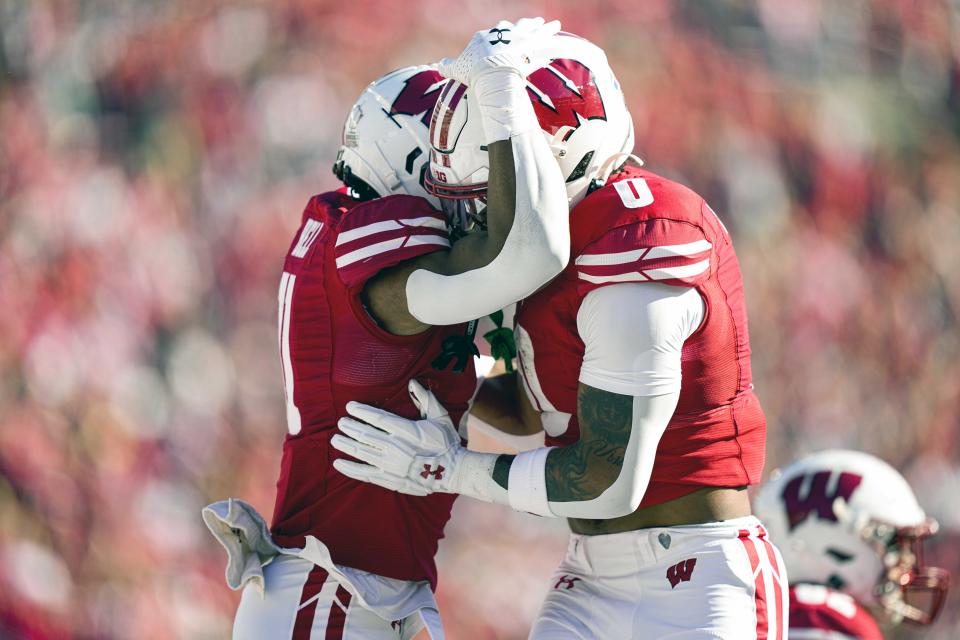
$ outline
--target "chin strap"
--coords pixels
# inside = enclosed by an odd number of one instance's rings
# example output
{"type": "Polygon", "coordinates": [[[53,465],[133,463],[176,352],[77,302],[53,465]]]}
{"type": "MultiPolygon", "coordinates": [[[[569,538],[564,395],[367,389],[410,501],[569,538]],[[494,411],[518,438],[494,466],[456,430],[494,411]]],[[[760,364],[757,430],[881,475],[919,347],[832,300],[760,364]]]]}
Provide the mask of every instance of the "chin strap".
{"type": "Polygon", "coordinates": [[[612,173],[617,169],[624,165],[627,161],[632,159],[638,166],[644,166],[644,162],[641,158],[631,153],[624,152],[614,154],[605,160],[598,170],[595,177],[590,183],[587,193],[588,194],[604,186],[612,173]]]}

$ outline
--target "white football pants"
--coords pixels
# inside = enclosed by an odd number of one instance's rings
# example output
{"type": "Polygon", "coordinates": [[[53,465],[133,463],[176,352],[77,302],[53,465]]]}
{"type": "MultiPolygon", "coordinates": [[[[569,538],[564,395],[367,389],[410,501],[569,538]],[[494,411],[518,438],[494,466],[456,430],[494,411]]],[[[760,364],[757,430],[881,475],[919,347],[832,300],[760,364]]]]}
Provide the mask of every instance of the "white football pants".
{"type": "Polygon", "coordinates": [[[290,555],[280,555],[263,568],[265,591],[263,598],[251,584],[244,588],[234,622],[233,640],[403,640],[430,638],[423,616],[436,612],[419,610],[401,620],[388,621],[360,605],[343,586],[331,577],[325,569],[305,559],[290,555]]]}
{"type": "Polygon", "coordinates": [[[627,639],[716,640],[785,640],[788,606],[788,586],[782,559],[758,520],[752,516],[708,524],[646,529],[616,534],[592,536],[572,535],[566,556],[550,583],[548,593],[529,637],[533,640],[623,640],[627,639]]]}

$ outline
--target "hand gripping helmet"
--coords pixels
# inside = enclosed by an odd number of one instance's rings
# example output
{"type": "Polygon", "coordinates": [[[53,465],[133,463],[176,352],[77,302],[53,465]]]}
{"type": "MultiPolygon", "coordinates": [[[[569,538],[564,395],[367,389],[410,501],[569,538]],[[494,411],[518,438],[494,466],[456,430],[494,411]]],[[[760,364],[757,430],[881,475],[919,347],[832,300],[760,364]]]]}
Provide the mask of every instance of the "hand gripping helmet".
{"type": "Polygon", "coordinates": [[[433,66],[422,65],[403,68],[383,76],[368,85],[353,106],[344,125],[341,144],[333,169],[334,174],[362,200],[400,193],[425,197],[436,207],[440,204],[422,187],[430,149],[428,138],[429,119],[445,81],[433,66]]]}
{"type": "MultiPolygon", "coordinates": [[[[593,187],[602,185],[615,167],[615,161],[632,151],[634,139],[632,121],[619,83],[609,65],[604,51],[583,38],[562,31],[551,38],[547,46],[550,63],[527,76],[527,90],[540,125],[564,176],[571,207],[577,204],[593,187]]],[[[485,201],[488,175],[488,156],[480,117],[466,85],[451,80],[444,87],[431,119],[430,139],[432,148],[426,188],[440,199],[449,214],[478,221],[477,216],[485,201]]]]}
{"type": "Polygon", "coordinates": [[[843,450],[829,450],[805,457],[774,473],[760,490],[754,505],[756,513],[767,527],[771,538],[782,552],[790,582],[823,584],[846,592],[865,605],[881,609],[881,618],[896,624],[904,619],[921,624],[930,624],[939,612],[949,587],[950,575],[945,569],[923,565],[922,541],[937,532],[938,522],[925,516],[906,480],[886,462],[865,453],[843,450]]]}

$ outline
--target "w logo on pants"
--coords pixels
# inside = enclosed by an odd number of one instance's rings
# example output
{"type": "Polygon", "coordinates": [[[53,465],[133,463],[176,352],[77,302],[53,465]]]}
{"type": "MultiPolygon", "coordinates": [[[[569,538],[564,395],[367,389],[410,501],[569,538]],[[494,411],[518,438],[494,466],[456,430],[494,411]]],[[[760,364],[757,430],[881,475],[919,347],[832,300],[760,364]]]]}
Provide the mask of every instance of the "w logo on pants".
{"type": "Polygon", "coordinates": [[[666,574],[666,579],[670,582],[672,590],[681,582],[690,581],[696,562],[696,558],[692,558],[684,560],[675,565],[668,568],[666,574]]]}

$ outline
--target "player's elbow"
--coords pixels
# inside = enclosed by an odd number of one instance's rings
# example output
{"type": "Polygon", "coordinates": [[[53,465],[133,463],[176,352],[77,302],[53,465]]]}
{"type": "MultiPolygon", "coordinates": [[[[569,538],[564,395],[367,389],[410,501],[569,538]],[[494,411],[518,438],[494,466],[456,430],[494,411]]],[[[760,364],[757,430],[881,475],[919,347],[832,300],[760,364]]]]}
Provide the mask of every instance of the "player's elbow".
{"type": "Polygon", "coordinates": [[[638,490],[628,479],[624,484],[626,485],[623,491],[618,492],[613,498],[610,509],[610,514],[607,518],[614,518],[623,517],[633,513],[638,510],[642,501],[645,491],[645,487],[638,490]]]}
{"type": "Polygon", "coordinates": [[[550,209],[551,213],[544,215],[545,231],[544,236],[544,256],[543,260],[546,268],[552,271],[551,278],[559,274],[567,265],[570,259],[571,243],[569,227],[569,210],[565,192],[551,193],[551,199],[543,204],[550,209]]]}
{"type": "Polygon", "coordinates": [[[514,281],[513,285],[528,292],[532,293],[552,280],[562,272],[567,264],[569,252],[544,238],[543,238],[523,249],[525,250],[514,256],[515,268],[513,272],[514,281]]]}
{"type": "Polygon", "coordinates": [[[545,224],[551,224],[551,228],[544,227],[535,235],[531,239],[528,245],[522,253],[524,265],[529,269],[536,272],[538,278],[545,282],[550,280],[561,272],[568,264],[570,253],[570,237],[566,219],[565,207],[561,218],[563,226],[545,221],[545,224]]]}
{"type": "Polygon", "coordinates": [[[596,490],[596,499],[603,512],[597,516],[602,519],[606,519],[622,517],[630,514],[637,510],[645,492],[646,483],[638,483],[634,469],[625,468],[622,463],[612,463],[604,461],[590,466],[596,490]]]}
{"type": "Polygon", "coordinates": [[[566,234],[566,242],[561,239],[551,239],[547,246],[545,260],[544,258],[545,270],[549,280],[558,275],[566,268],[569,258],[570,251],[569,234],[566,234]]]}

